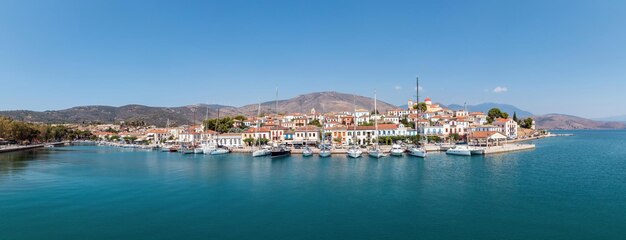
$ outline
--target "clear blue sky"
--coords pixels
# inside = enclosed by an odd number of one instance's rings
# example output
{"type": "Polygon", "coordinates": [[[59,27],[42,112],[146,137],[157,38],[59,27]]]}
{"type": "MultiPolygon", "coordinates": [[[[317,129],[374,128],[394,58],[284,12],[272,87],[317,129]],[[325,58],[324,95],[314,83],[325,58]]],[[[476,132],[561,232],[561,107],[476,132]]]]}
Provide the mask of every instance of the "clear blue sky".
{"type": "Polygon", "coordinates": [[[78,105],[123,105],[133,103],[154,106],[176,106],[207,102],[238,106],[274,98],[274,90],[278,85],[280,98],[287,98],[310,92],[332,90],[371,96],[376,88],[380,99],[399,105],[414,95],[414,76],[419,74],[423,87],[423,95],[445,104],[495,102],[512,104],[538,114],[554,112],[596,117],[626,114],[626,1],[438,1],[186,1],[17,1],[0,1],[0,110],[23,109],[37,110],[62,109],[78,105]]]}

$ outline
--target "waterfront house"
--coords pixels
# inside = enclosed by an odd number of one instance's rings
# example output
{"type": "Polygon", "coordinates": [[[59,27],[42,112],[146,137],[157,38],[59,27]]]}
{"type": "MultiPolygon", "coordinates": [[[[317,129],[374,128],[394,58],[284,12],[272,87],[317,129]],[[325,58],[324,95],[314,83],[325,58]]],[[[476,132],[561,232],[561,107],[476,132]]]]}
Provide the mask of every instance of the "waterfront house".
{"type": "Polygon", "coordinates": [[[256,140],[259,139],[270,139],[271,131],[271,129],[267,127],[261,127],[257,129],[254,128],[250,128],[246,130],[246,131],[242,133],[242,139],[244,139],[251,138],[256,140]]]}
{"type": "Polygon", "coordinates": [[[473,145],[486,146],[495,145],[499,145],[507,141],[507,136],[506,136],[501,133],[493,131],[477,131],[475,132],[471,132],[468,136],[468,143],[472,144],[473,145]]]}
{"type": "Polygon", "coordinates": [[[321,136],[320,135],[320,129],[315,126],[309,125],[306,126],[297,128],[294,133],[294,135],[292,143],[295,144],[300,144],[304,145],[305,140],[309,145],[313,144],[313,145],[317,143],[321,136]]]}
{"type": "Polygon", "coordinates": [[[224,134],[220,134],[217,138],[217,142],[219,146],[232,147],[243,147],[242,135],[238,133],[226,133],[224,134]]]}
{"type": "Polygon", "coordinates": [[[510,139],[514,139],[517,138],[518,125],[517,122],[513,121],[513,119],[507,119],[499,118],[494,121],[493,126],[497,126],[502,128],[502,133],[510,139]]]}
{"type": "Polygon", "coordinates": [[[270,128],[270,139],[271,141],[276,143],[278,142],[282,142],[285,140],[284,137],[284,132],[289,129],[279,126],[274,127],[270,128]]]}

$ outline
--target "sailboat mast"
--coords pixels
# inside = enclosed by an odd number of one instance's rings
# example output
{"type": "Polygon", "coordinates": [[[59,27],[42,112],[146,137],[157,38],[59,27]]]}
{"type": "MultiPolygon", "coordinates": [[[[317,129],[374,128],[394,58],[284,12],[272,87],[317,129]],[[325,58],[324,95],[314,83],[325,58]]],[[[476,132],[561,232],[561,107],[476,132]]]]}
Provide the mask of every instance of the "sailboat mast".
{"type": "Polygon", "coordinates": [[[356,142],[356,126],[357,122],[356,109],[356,95],[353,95],[353,105],[354,111],[353,126],[354,124],[353,129],[354,129],[352,139],[353,137],[353,145],[356,145],[355,140],[356,142]]]}
{"type": "Polygon", "coordinates": [[[375,90],[375,97],[374,95],[375,104],[375,108],[374,112],[375,118],[374,117],[375,123],[375,137],[376,141],[375,144],[376,148],[378,147],[378,143],[379,141],[378,136],[378,132],[377,119],[378,121],[377,114],[377,95],[375,90]]]}
{"type": "MultiPolygon", "coordinates": [[[[258,128],[260,127],[259,118],[261,109],[261,105],[259,102],[258,106],[258,110],[256,118],[256,126],[254,134],[254,138],[257,138],[258,133],[257,135],[258,128]]],[[[260,139],[258,140],[257,141],[259,145],[260,148],[260,139]]]]}
{"type": "Polygon", "coordinates": [[[415,123],[415,126],[416,134],[418,134],[418,122],[420,113],[419,102],[419,78],[420,77],[416,76],[416,96],[417,116],[414,123],[415,123]]]}

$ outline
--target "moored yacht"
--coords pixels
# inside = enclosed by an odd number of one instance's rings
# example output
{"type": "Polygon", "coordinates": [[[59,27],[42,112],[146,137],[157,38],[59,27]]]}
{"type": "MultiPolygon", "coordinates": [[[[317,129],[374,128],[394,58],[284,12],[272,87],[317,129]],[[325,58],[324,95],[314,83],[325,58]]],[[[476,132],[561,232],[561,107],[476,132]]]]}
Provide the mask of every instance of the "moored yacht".
{"type": "MultiPolygon", "coordinates": [[[[368,152],[370,157],[381,158],[386,156],[382,151],[379,146],[378,143],[379,139],[378,138],[378,118],[375,118],[375,123],[374,142],[375,140],[374,145],[368,152]]],[[[375,100],[374,113],[378,112],[377,111],[377,100],[376,95],[375,93],[374,100],[375,100]]]]}
{"type": "Polygon", "coordinates": [[[259,149],[254,151],[252,154],[253,157],[258,157],[267,156],[271,154],[271,151],[269,149],[265,148],[261,148],[259,149]]]}
{"type": "Polygon", "coordinates": [[[279,145],[281,146],[274,147],[271,151],[271,158],[275,158],[286,157],[290,155],[291,155],[291,150],[289,149],[284,145],[279,145]]]}
{"type": "Polygon", "coordinates": [[[320,148],[319,156],[322,157],[327,157],[331,156],[331,151],[325,147],[324,146],[321,150],[320,148]]]}
{"type": "Polygon", "coordinates": [[[414,146],[409,149],[409,155],[417,157],[425,158],[427,154],[426,150],[424,148],[416,146],[414,146]]]}
{"type": "Polygon", "coordinates": [[[466,145],[457,145],[453,148],[451,148],[446,151],[447,154],[451,155],[470,156],[472,155],[471,152],[470,148],[466,145]]]}
{"type": "Polygon", "coordinates": [[[391,151],[390,149],[390,154],[393,156],[402,156],[404,152],[404,150],[401,145],[397,144],[393,144],[392,147],[391,151]]]}
{"type": "Polygon", "coordinates": [[[219,155],[226,154],[230,153],[230,150],[224,147],[219,147],[210,152],[210,155],[219,155]]]}
{"type": "Polygon", "coordinates": [[[385,157],[386,156],[382,151],[380,148],[371,148],[368,153],[370,157],[379,158],[385,157]]]}
{"type": "Polygon", "coordinates": [[[415,121],[415,131],[418,136],[418,138],[417,143],[410,148],[408,152],[409,152],[409,155],[417,157],[425,158],[427,154],[426,150],[423,146],[425,145],[419,146],[419,142],[422,138],[422,134],[420,134],[419,128],[419,124],[417,124],[417,121],[421,112],[420,106],[419,103],[419,78],[420,77],[416,76],[416,94],[417,114],[418,116],[415,121]]]}
{"type": "Polygon", "coordinates": [[[349,157],[353,158],[357,158],[361,157],[362,153],[362,151],[356,146],[352,146],[348,151],[347,153],[349,157]]]}
{"type": "Polygon", "coordinates": [[[311,147],[306,146],[306,148],[305,146],[302,152],[302,154],[304,157],[308,157],[313,155],[313,151],[309,148],[311,147]]]}

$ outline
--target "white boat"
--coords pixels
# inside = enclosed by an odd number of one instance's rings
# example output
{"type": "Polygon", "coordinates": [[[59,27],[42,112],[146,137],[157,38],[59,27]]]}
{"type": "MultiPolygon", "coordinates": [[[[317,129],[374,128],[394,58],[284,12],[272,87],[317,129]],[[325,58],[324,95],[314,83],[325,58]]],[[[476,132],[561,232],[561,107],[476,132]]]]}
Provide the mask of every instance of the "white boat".
{"type": "Polygon", "coordinates": [[[354,146],[350,148],[347,153],[349,157],[353,158],[357,158],[361,157],[362,153],[362,152],[358,147],[354,146]]]}
{"type": "Polygon", "coordinates": [[[325,135],[326,135],[324,131],[324,127],[323,126],[321,130],[322,136],[322,143],[319,154],[320,157],[327,157],[331,156],[331,152],[327,144],[326,143],[325,135]]]}
{"type": "Polygon", "coordinates": [[[203,143],[202,145],[202,149],[204,154],[209,154],[216,149],[216,147],[212,145],[207,142],[208,143],[203,143]]]}
{"type": "Polygon", "coordinates": [[[54,145],[52,144],[45,144],[44,147],[47,148],[54,148],[54,145]]]}
{"type": "Polygon", "coordinates": [[[196,147],[198,148],[194,148],[194,154],[202,154],[204,153],[204,149],[201,147],[196,147]]]}
{"type": "Polygon", "coordinates": [[[403,156],[404,150],[401,145],[397,144],[393,144],[390,153],[393,156],[403,156]]]}
{"type": "Polygon", "coordinates": [[[186,146],[181,146],[179,150],[177,151],[183,154],[192,154],[194,153],[193,149],[186,146]]]}
{"type": "MultiPolygon", "coordinates": [[[[370,157],[381,158],[386,156],[379,147],[378,144],[379,139],[378,138],[378,126],[377,122],[378,118],[376,116],[375,121],[375,125],[374,140],[375,140],[373,148],[370,149],[368,153],[370,157]]],[[[378,112],[377,111],[377,103],[376,92],[375,95],[375,108],[374,113],[378,112]]]]}
{"type": "Polygon", "coordinates": [[[465,145],[458,145],[453,148],[448,149],[446,152],[447,154],[451,155],[470,156],[472,155],[469,147],[465,145]]]}
{"type": "Polygon", "coordinates": [[[305,147],[302,152],[302,154],[304,157],[308,157],[313,155],[313,152],[309,147],[305,147]]]}
{"type": "Polygon", "coordinates": [[[409,155],[417,157],[425,158],[427,155],[427,153],[425,149],[421,147],[413,146],[415,147],[410,148],[409,151],[409,155]]]}
{"type": "MultiPolygon", "coordinates": [[[[352,146],[349,149],[347,153],[349,157],[353,158],[357,158],[361,157],[362,153],[362,152],[359,147],[356,146],[355,140],[356,134],[353,134],[352,142],[352,146]]],[[[354,96],[353,104],[354,108],[354,114],[356,117],[356,96],[354,96]]],[[[356,122],[353,122],[354,128],[354,132],[352,133],[356,133],[356,122]]]]}
{"type": "MultiPolygon", "coordinates": [[[[258,142],[259,149],[253,151],[252,154],[253,157],[261,157],[271,155],[271,150],[266,148],[261,148],[261,144],[259,140],[256,140],[256,142],[258,142]]],[[[255,138],[257,135],[257,131],[260,126],[258,119],[257,118],[257,122],[256,127],[254,133],[255,138]]],[[[260,115],[261,106],[259,102],[258,109],[258,111],[257,116],[261,116],[260,115]]],[[[257,144],[253,144],[253,150],[255,145],[257,144]]]]}
{"type": "MultiPolygon", "coordinates": [[[[421,112],[421,110],[419,107],[419,78],[420,77],[416,76],[416,102],[418,105],[417,109],[417,113],[418,117],[416,118],[415,127],[415,131],[421,141],[422,136],[423,135],[419,133],[419,126],[417,123],[417,119],[419,119],[419,116],[421,112]]],[[[425,158],[427,155],[426,149],[417,145],[419,143],[415,143],[417,144],[413,146],[409,149],[409,155],[417,157],[425,158]]],[[[416,141],[419,142],[419,140],[416,141]]],[[[423,143],[422,146],[424,146],[423,143]]]]}
{"type": "Polygon", "coordinates": [[[252,154],[253,157],[258,157],[267,156],[271,154],[271,150],[263,148],[261,149],[255,150],[252,154]]]}
{"type": "Polygon", "coordinates": [[[386,157],[386,155],[381,151],[383,150],[377,149],[373,148],[375,149],[371,149],[368,153],[370,157],[379,158],[386,157]]]}
{"type": "Polygon", "coordinates": [[[319,155],[321,157],[327,157],[331,156],[331,151],[327,149],[324,148],[320,150],[319,155]]]}
{"type": "Polygon", "coordinates": [[[484,155],[484,152],[485,148],[481,147],[470,147],[471,156],[472,155],[484,155]]]}
{"type": "Polygon", "coordinates": [[[225,148],[223,148],[219,147],[221,148],[217,148],[209,153],[211,154],[209,155],[219,155],[231,153],[229,152],[231,151],[225,148]]]}

